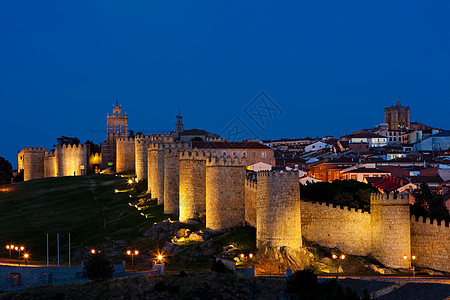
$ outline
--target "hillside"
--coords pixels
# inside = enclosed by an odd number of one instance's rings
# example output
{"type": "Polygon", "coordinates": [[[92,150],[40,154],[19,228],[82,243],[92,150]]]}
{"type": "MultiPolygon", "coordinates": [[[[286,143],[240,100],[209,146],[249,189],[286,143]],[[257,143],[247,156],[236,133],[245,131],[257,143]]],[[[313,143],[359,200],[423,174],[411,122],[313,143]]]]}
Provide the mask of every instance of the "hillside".
{"type": "MultiPolygon", "coordinates": [[[[149,228],[153,223],[164,219],[162,206],[156,206],[152,208],[153,216],[146,218],[128,202],[138,201],[140,195],[136,191],[128,190],[127,178],[113,175],[91,175],[87,176],[40,179],[3,186],[0,193],[0,236],[2,245],[10,243],[23,244],[30,253],[32,261],[45,261],[46,251],[46,233],[49,233],[50,255],[54,261],[56,257],[56,234],[60,232],[60,253],[62,262],[67,264],[68,254],[68,234],[71,233],[72,261],[79,262],[82,256],[92,247],[109,244],[117,244],[141,249],[155,247],[149,239],[144,239],[140,232],[149,228]],[[116,188],[124,192],[115,193],[116,188]]],[[[6,249],[2,247],[1,258],[9,257],[6,249]]]]}

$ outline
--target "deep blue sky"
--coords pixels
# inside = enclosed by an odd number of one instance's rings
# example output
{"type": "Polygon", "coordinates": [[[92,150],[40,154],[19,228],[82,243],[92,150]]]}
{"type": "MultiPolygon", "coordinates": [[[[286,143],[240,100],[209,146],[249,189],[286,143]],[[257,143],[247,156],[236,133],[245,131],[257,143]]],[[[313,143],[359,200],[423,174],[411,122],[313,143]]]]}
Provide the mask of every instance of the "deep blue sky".
{"type": "Polygon", "coordinates": [[[19,1],[0,1],[0,81],[1,125],[0,154],[17,166],[16,152],[26,146],[44,146],[49,150],[61,134],[102,142],[105,138],[106,115],[117,97],[128,115],[130,129],[173,129],[178,108],[184,117],[185,128],[200,128],[219,133],[237,116],[261,138],[271,138],[339,135],[383,122],[383,108],[396,103],[397,94],[411,109],[411,118],[438,127],[450,129],[450,1],[308,1],[313,3],[300,3],[296,1],[92,1],[19,1]],[[245,115],[244,108],[261,91],[265,91],[283,111],[260,129],[245,115]]]}

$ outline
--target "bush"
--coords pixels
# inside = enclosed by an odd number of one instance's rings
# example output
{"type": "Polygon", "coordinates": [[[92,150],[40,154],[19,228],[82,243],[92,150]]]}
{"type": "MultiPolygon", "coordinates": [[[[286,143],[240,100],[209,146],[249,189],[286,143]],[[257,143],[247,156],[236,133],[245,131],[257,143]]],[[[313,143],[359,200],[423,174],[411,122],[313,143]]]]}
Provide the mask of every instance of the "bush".
{"type": "Polygon", "coordinates": [[[293,293],[299,293],[310,292],[315,290],[317,286],[317,275],[311,270],[304,270],[300,271],[297,271],[290,275],[286,282],[286,292],[293,293]]]}
{"type": "Polygon", "coordinates": [[[166,286],[164,282],[162,281],[160,281],[155,284],[154,289],[157,292],[162,292],[166,291],[166,286]]]}
{"type": "Polygon", "coordinates": [[[97,282],[106,280],[112,278],[114,271],[114,267],[108,259],[101,253],[97,253],[89,256],[88,260],[85,264],[83,270],[83,275],[92,281],[97,282]]]}
{"type": "Polygon", "coordinates": [[[232,271],[230,270],[224,265],[222,261],[218,260],[213,263],[211,267],[211,270],[218,273],[228,273],[232,271]]]}

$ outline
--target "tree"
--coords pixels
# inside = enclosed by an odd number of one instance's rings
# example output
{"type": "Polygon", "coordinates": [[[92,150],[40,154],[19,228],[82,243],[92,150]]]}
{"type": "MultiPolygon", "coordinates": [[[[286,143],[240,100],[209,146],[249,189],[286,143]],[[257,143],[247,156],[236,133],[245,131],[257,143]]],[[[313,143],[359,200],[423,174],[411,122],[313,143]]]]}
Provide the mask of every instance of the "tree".
{"type": "Polygon", "coordinates": [[[114,271],[114,267],[106,257],[101,253],[96,253],[90,255],[87,262],[84,265],[83,271],[83,275],[92,281],[97,282],[106,280],[112,278],[114,271]]]}
{"type": "Polygon", "coordinates": [[[57,139],[57,143],[62,146],[65,145],[78,145],[80,144],[80,140],[76,137],[72,137],[62,136],[58,138],[57,139]]]}
{"type": "Polygon", "coordinates": [[[415,215],[419,215],[424,217],[428,217],[433,219],[444,220],[450,220],[449,212],[446,207],[444,203],[442,195],[437,192],[433,192],[425,182],[420,185],[420,190],[415,198],[415,202],[412,207],[412,211],[415,215]]]}
{"type": "Polygon", "coordinates": [[[90,154],[97,153],[101,153],[101,151],[100,146],[89,140],[86,140],[85,144],[89,144],[90,146],[90,154]]]}
{"type": "Polygon", "coordinates": [[[0,157],[0,185],[11,183],[12,173],[12,166],[10,162],[3,157],[0,157]]]}
{"type": "Polygon", "coordinates": [[[132,130],[128,130],[128,137],[133,138],[135,137],[134,131],[132,130]]]}

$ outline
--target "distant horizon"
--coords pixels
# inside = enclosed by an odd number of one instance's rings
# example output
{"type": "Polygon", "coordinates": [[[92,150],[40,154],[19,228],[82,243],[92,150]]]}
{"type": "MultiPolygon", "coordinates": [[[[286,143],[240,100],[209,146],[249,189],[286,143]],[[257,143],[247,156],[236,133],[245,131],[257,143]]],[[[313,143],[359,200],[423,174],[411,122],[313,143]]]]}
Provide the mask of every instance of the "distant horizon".
{"type": "MultiPolygon", "coordinates": [[[[89,140],[100,146],[106,139],[106,114],[104,120],[105,128],[102,133],[100,129],[95,132],[98,137],[101,133],[104,135],[103,139],[96,139],[91,137],[86,137],[78,135],[70,135],[64,134],[54,137],[54,143],[37,145],[31,145],[25,146],[17,150],[16,156],[11,160],[1,152],[0,155],[4,157],[13,165],[13,169],[17,169],[17,155],[19,151],[26,147],[44,147],[46,151],[51,151],[57,144],[57,138],[63,136],[76,138],[80,139],[80,143],[83,144],[89,140]]],[[[262,140],[268,140],[291,139],[301,139],[306,138],[319,139],[327,136],[331,136],[338,139],[342,136],[348,135],[354,132],[366,129],[371,129],[380,124],[384,124],[384,115],[383,118],[383,122],[379,122],[373,125],[372,127],[368,126],[361,128],[357,128],[346,133],[343,133],[336,135],[327,134],[318,136],[310,135],[290,137],[285,137],[281,136],[277,137],[261,138],[256,138],[262,140]]],[[[128,130],[132,130],[135,134],[141,132],[146,135],[155,134],[159,134],[168,133],[175,130],[175,126],[171,129],[167,129],[166,133],[161,131],[157,133],[145,132],[147,130],[136,130],[128,126],[128,130]]],[[[212,131],[207,128],[193,128],[185,127],[185,130],[194,129],[198,129],[205,130],[212,133],[217,134],[219,133],[212,131]]],[[[418,120],[415,120],[410,122],[416,122],[424,124],[433,127],[431,124],[427,124],[418,120]]],[[[119,104],[122,108],[122,113],[126,113],[124,106],[120,102],[119,104]]],[[[107,114],[112,114],[112,108],[115,104],[111,106],[111,110],[107,114]]],[[[183,123],[185,124],[184,115],[181,113],[183,117],[183,123]]],[[[443,128],[438,128],[445,131],[449,129],[443,128]]],[[[132,121],[127,113],[127,116],[129,117],[128,121],[132,121]]],[[[250,139],[253,137],[248,137],[245,139],[250,139]]],[[[179,115],[177,114],[174,115],[174,121],[176,115],[179,115]]]]}

